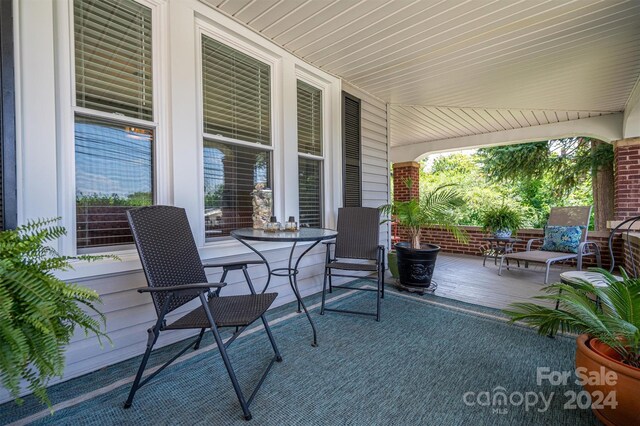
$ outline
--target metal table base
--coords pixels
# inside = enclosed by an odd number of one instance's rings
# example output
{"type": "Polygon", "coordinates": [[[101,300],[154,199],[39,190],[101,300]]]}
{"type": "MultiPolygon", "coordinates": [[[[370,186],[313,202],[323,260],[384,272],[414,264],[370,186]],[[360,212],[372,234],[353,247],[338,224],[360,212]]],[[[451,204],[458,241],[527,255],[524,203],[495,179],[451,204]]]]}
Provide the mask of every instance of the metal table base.
{"type": "Polygon", "coordinates": [[[313,338],[312,347],[318,347],[316,326],[303,300],[298,286],[297,277],[299,273],[299,265],[304,256],[322,241],[335,238],[338,235],[336,231],[322,229],[308,228],[303,228],[299,231],[294,233],[287,232],[267,233],[263,231],[247,229],[236,230],[231,232],[232,236],[252,251],[262,259],[267,269],[267,281],[261,293],[265,293],[270,284],[272,276],[287,277],[291,288],[297,300],[298,306],[297,312],[300,313],[302,308],[312,328],[313,334],[313,338]],[[288,259],[288,267],[284,268],[272,268],[264,255],[247,241],[293,242],[288,259]],[[301,253],[294,262],[294,256],[297,243],[305,241],[313,243],[301,253]]]}

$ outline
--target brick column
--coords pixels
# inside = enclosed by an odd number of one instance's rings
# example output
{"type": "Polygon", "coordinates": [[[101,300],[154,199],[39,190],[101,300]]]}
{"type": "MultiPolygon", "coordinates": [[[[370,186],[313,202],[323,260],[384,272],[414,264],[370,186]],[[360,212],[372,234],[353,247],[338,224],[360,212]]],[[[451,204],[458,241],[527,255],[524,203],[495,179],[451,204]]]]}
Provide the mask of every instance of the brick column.
{"type": "Polygon", "coordinates": [[[614,142],[614,211],[616,220],[623,220],[635,216],[640,215],[640,137],[619,140],[614,142]]]}
{"type": "Polygon", "coordinates": [[[417,199],[419,196],[419,171],[420,165],[416,162],[393,163],[393,178],[394,200],[399,201],[407,201],[413,199],[417,199]],[[412,179],[413,184],[411,188],[407,188],[405,181],[408,179],[412,179]]]}

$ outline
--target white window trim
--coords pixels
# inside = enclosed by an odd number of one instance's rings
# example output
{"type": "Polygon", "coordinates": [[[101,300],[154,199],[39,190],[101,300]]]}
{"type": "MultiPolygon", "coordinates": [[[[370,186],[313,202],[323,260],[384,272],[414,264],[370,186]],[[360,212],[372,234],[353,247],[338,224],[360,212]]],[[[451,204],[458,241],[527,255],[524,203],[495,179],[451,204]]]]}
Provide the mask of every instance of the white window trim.
{"type": "MultiPolygon", "coordinates": [[[[154,204],[171,204],[171,156],[168,131],[168,109],[165,95],[168,91],[168,78],[164,73],[169,69],[167,60],[168,32],[161,30],[167,27],[167,9],[168,5],[166,0],[133,0],[151,9],[152,21],[153,120],[147,121],[80,107],[76,105],[75,88],[75,73],[73,0],[60,0],[56,5],[56,22],[58,30],[56,43],[57,53],[57,61],[56,66],[60,77],[56,83],[56,94],[58,117],[58,157],[57,161],[58,177],[58,210],[61,217],[61,223],[67,230],[67,235],[59,240],[59,251],[64,255],[77,256],[76,229],[75,132],[75,115],[104,119],[125,124],[130,124],[154,128],[153,158],[153,182],[154,204]]],[[[102,253],[113,252],[123,256],[128,256],[137,253],[133,247],[128,245],[121,248],[98,250],[102,253]]]]}
{"type": "Polygon", "coordinates": [[[282,121],[281,106],[282,102],[280,81],[279,77],[282,72],[282,57],[274,53],[270,55],[263,50],[246,41],[239,35],[213,25],[207,20],[196,18],[195,22],[197,51],[196,58],[197,107],[198,123],[198,198],[199,218],[194,237],[198,246],[204,248],[225,246],[229,243],[240,244],[227,236],[207,240],[205,233],[204,210],[204,139],[271,152],[271,175],[273,194],[274,215],[279,216],[283,215],[278,207],[284,197],[283,182],[281,175],[276,171],[283,170],[283,165],[277,153],[283,149],[281,125],[282,121]],[[204,132],[203,90],[202,57],[202,45],[204,35],[270,66],[270,92],[271,144],[267,145],[248,142],[236,139],[204,132]]]}
{"type": "Polygon", "coordinates": [[[317,155],[302,153],[297,151],[298,158],[302,158],[320,161],[322,162],[321,187],[321,194],[322,226],[326,228],[332,227],[334,223],[333,216],[334,199],[328,199],[329,194],[332,194],[331,188],[331,184],[337,177],[333,170],[332,162],[327,160],[335,150],[335,144],[341,144],[340,139],[335,139],[331,132],[331,124],[336,118],[332,113],[332,109],[331,96],[334,85],[329,81],[319,76],[311,70],[300,66],[296,66],[295,74],[296,80],[300,80],[320,90],[322,95],[322,155],[317,155]],[[330,206],[333,208],[326,208],[330,206]]]}

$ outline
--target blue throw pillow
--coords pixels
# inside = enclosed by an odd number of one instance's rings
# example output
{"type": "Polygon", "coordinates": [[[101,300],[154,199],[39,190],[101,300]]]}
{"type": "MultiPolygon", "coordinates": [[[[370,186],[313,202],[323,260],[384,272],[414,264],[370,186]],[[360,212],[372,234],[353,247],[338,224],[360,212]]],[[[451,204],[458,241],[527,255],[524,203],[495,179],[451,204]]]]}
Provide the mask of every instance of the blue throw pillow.
{"type": "Polygon", "coordinates": [[[547,226],[545,229],[544,243],[540,250],[547,251],[573,253],[577,253],[578,247],[580,243],[584,226],[547,226]]]}

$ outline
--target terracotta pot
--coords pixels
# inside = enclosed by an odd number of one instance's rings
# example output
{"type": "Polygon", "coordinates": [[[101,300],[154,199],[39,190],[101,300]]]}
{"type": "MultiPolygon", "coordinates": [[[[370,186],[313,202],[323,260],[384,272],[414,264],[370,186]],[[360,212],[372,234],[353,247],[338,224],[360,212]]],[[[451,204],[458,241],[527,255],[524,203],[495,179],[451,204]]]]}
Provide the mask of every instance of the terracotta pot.
{"type": "MultiPolygon", "coordinates": [[[[601,408],[593,410],[598,419],[606,425],[624,426],[631,425],[640,425],[640,369],[631,367],[608,357],[609,351],[603,347],[602,342],[596,342],[599,353],[590,346],[590,339],[588,335],[584,334],[577,337],[576,368],[586,368],[587,375],[591,372],[602,377],[601,372],[606,376],[612,372],[617,376],[614,384],[603,383],[596,385],[584,384],[584,389],[592,395],[596,391],[600,391],[606,396],[611,392],[615,392],[615,399],[618,405],[614,408],[606,405],[601,408]]],[[[594,397],[593,402],[598,398],[594,397]]]]}

